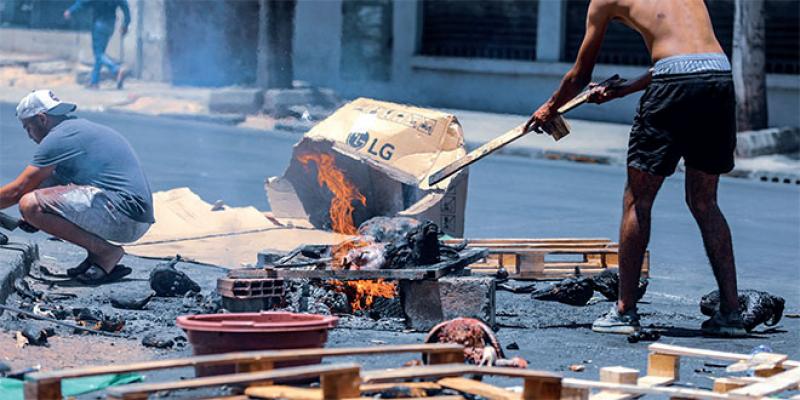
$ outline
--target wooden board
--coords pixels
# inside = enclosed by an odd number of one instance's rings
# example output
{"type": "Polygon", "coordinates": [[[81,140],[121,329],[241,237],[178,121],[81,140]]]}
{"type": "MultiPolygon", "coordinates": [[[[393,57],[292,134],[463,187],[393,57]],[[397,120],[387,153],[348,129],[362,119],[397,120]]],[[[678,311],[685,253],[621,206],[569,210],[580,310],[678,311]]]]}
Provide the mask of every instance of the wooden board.
{"type": "Polygon", "coordinates": [[[465,393],[490,399],[497,400],[517,400],[521,399],[521,395],[486,383],[461,377],[440,379],[437,383],[442,386],[465,393]]]}
{"type": "Polygon", "coordinates": [[[436,264],[412,268],[398,269],[366,270],[333,270],[329,269],[321,270],[286,269],[277,269],[277,277],[287,279],[327,279],[350,280],[373,280],[377,279],[398,280],[409,280],[438,279],[446,275],[464,268],[488,255],[488,250],[481,248],[471,248],[461,252],[459,258],[455,260],[446,260],[436,264]]]}
{"type": "Polygon", "coordinates": [[[194,389],[227,385],[252,384],[270,380],[283,379],[295,379],[314,378],[335,373],[351,372],[356,374],[360,373],[360,365],[352,363],[345,364],[317,365],[285,368],[256,372],[214,376],[176,381],[166,382],[133,384],[108,388],[107,393],[109,399],[125,400],[130,399],[140,399],[146,394],[164,391],[194,389]]]}
{"type": "Polygon", "coordinates": [[[398,345],[346,348],[332,348],[285,350],[273,350],[242,352],[199,356],[115,365],[95,366],[31,373],[26,376],[25,389],[26,400],[48,400],[54,398],[60,398],[61,380],[65,379],[110,374],[117,374],[186,367],[232,365],[247,365],[257,363],[304,359],[361,355],[392,354],[404,353],[441,354],[455,353],[463,356],[463,347],[456,344],[413,344],[409,345],[398,345]]]}
{"type": "MultiPolygon", "coordinates": [[[[591,93],[591,88],[583,91],[577,95],[572,99],[560,107],[559,107],[557,111],[560,115],[570,111],[575,108],[587,102],[591,93]]],[[[618,74],[616,74],[611,77],[597,84],[603,86],[608,86],[612,87],[621,83],[625,80],[621,80],[618,74]]]]}

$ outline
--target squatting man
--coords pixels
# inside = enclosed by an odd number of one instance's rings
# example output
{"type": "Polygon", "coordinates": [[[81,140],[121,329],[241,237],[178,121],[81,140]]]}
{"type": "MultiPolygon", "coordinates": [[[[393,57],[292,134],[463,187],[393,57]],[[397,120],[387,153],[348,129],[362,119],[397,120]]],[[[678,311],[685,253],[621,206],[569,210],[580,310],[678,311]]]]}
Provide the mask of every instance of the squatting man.
{"type": "Polygon", "coordinates": [[[125,252],[119,244],[132,242],[144,235],[154,221],[151,189],[138,158],[131,146],[123,136],[111,128],[69,115],[77,108],[75,104],[60,101],[50,90],[37,90],[24,97],[16,107],[16,114],[27,134],[38,145],[30,163],[12,182],[0,187],[0,210],[17,204],[25,222],[49,234],[82,247],[87,251],[87,258],[76,267],[67,270],[68,275],[85,284],[100,284],[115,281],[129,274],[131,269],[119,263],[125,252]]]}
{"type": "Polygon", "coordinates": [[[566,73],[557,91],[532,116],[524,129],[540,132],[548,128],[559,107],[574,97],[589,81],[609,23],[616,19],[640,33],[655,65],[645,74],[632,81],[614,85],[593,85],[589,102],[601,103],[639,91],[644,90],[630,135],[627,163],[627,181],[623,198],[623,213],[620,232],[619,259],[620,290],[618,303],[605,315],[595,321],[591,329],[598,332],[629,334],[641,329],[636,306],[636,292],[644,255],[649,241],[651,208],[664,179],[672,174],[681,158],[686,162],[686,202],[699,227],[707,254],[720,291],[720,309],[701,326],[703,333],[716,336],[740,337],[746,335],[738,305],[737,284],[730,229],[717,204],[718,175],[731,171],[734,166],[733,154],[736,146],[735,101],[730,64],[715,35],[704,0],[591,0],[588,10],[585,35],[573,67],[566,73]]]}

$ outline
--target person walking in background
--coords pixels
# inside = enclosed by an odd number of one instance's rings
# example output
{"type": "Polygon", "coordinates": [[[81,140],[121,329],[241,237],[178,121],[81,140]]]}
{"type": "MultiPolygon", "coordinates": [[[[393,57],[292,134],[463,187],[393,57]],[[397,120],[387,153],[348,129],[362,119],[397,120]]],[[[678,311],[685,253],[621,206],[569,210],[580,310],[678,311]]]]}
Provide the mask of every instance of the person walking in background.
{"type": "Polygon", "coordinates": [[[106,66],[116,78],[116,85],[118,89],[122,89],[127,72],[123,66],[115,62],[104,53],[113,34],[116,23],[116,12],[118,7],[122,10],[124,17],[120,30],[121,36],[126,34],[131,20],[128,0],[76,0],[73,5],[63,12],[64,18],[69,21],[73,14],[85,8],[91,9],[93,14],[92,31],[92,46],[95,62],[91,73],[90,88],[98,88],[102,66],[106,66]]]}

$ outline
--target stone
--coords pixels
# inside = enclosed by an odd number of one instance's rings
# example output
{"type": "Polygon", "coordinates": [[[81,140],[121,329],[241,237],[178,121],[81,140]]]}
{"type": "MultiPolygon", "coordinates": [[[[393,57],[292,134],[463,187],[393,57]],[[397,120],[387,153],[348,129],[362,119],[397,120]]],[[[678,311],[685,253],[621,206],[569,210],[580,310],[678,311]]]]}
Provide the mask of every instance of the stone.
{"type": "Polygon", "coordinates": [[[147,347],[152,347],[160,349],[166,349],[170,348],[174,346],[175,342],[172,338],[157,334],[158,333],[152,333],[145,336],[142,340],[141,344],[147,347]]]}
{"type": "Polygon", "coordinates": [[[215,113],[249,114],[253,114],[257,113],[261,110],[264,99],[263,90],[248,88],[229,88],[225,89],[212,91],[209,98],[208,107],[210,112],[215,113]]]}

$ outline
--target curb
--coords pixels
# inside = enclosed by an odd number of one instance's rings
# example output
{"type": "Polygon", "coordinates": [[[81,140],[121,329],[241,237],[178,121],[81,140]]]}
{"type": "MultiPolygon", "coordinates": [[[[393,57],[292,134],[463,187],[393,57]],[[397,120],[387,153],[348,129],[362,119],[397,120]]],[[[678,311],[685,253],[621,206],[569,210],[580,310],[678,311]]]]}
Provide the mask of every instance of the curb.
{"type": "Polygon", "coordinates": [[[39,252],[38,245],[34,243],[25,243],[11,242],[6,245],[0,246],[0,253],[4,253],[8,252],[17,253],[7,265],[9,265],[8,269],[0,270],[0,303],[4,303],[10,294],[14,293],[13,283],[16,279],[27,275],[32,265],[39,260],[39,252]]]}

